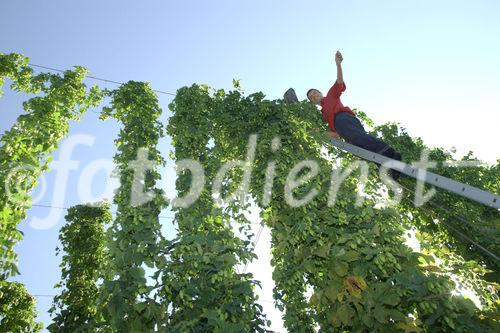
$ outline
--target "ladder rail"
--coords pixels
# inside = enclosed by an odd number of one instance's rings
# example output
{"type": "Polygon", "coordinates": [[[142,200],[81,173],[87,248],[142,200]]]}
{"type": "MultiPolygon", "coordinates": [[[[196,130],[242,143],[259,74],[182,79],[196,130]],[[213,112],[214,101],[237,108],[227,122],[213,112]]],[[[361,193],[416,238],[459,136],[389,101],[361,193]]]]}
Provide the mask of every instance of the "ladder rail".
{"type": "Polygon", "coordinates": [[[386,162],[393,162],[388,167],[396,170],[409,176],[426,183],[440,188],[460,196],[474,201],[500,210],[500,196],[478,188],[465,184],[417,167],[409,165],[403,162],[394,160],[387,157],[367,150],[332,137],[331,143],[338,148],[351,153],[366,160],[374,162],[378,164],[382,164],[386,162]]]}

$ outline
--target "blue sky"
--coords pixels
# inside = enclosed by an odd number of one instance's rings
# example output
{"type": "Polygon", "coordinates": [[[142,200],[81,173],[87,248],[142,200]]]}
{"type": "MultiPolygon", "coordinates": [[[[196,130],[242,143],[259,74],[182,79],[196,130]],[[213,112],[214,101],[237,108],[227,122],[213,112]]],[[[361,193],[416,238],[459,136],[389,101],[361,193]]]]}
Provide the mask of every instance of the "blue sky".
{"type": "MultiPolygon", "coordinates": [[[[19,1],[7,0],[0,5],[0,53],[23,53],[36,64],[65,69],[75,65],[85,65],[96,76],[118,81],[137,80],[150,81],[154,88],[171,92],[186,84],[205,83],[218,88],[230,88],[233,77],[239,79],[246,92],[263,91],[270,99],[279,98],[288,87],[294,87],[302,100],[311,86],[327,91],[335,78],[334,53],[338,48],[344,55],[344,73],[347,89],[343,96],[343,103],[362,110],[378,122],[395,121],[402,123],[412,135],[421,136],[428,144],[449,148],[455,145],[460,153],[472,150],[482,159],[491,162],[499,158],[500,90],[500,22],[500,1],[359,1],[150,1],[19,1]]],[[[54,294],[53,286],[59,279],[58,259],[54,253],[59,228],[64,224],[64,212],[55,215],[54,227],[43,231],[29,227],[32,217],[48,217],[48,209],[35,206],[21,225],[26,237],[17,248],[20,255],[21,279],[33,294],[54,294]]],[[[62,195],[66,207],[80,202],[76,187],[83,169],[96,159],[110,159],[114,152],[113,141],[118,131],[117,123],[98,121],[96,113],[89,112],[81,122],[71,124],[70,135],[80,134],[95,137],[93,146],[77,146],[72,158],[80,163],[76,169],[69,172],[69,187],[56,193],[55,172],[45,175],[47,190],[37,203],[54,205],[53,196],[62,195]]],[[[10,128],[21,111],[21,97],[7,91],[0,101],[0,134],[10,128]]],[[[49,324],[47,311],[52,298],[38,297],[40,319],[49,324]]],[[[99,194],[103,189],[104,173],[100,172],[92,183],[93,193],[99,194]]],[[[159,95],[164,112],[163,120],[168,121],[170,96],[159,95]]],[[[170,147],[166,137],[159,147],[166,157],[170,147]]],[[[166,172],[166,184],[173,184],[172,173],[166,172]]],[[[165,231],[173,232],[165,219],[165,231]]],[[[98,84],[112,88],[112,84],[98,84]]]]}

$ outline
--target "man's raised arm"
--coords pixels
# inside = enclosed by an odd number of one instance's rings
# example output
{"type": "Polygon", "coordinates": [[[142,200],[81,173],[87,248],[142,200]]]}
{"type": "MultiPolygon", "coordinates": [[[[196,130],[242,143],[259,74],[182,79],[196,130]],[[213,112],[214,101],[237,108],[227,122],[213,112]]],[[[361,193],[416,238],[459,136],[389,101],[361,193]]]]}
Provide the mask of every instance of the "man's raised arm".
{"type": "Polygon", "coordinates": [[[343,75],[342,70],[341,63],[343,59],[342,55],[338,50],[335,55],[335,60],[337,68],[337,81],[341,86],[343,83],[343,75]]]}

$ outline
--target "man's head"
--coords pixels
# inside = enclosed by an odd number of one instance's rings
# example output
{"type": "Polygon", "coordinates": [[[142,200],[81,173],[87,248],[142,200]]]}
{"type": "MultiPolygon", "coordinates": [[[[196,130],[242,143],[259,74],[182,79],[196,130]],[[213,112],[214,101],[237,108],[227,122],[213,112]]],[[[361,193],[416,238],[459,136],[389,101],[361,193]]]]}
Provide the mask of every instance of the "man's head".
{"type": "Polygon", "coordinates": [[[307,95],[307,97],[312,103],[316,105],[320,103],[323,98],[323,96],[321,92],[319,90],[312,88],[313,89],[309,89],[306,95],[307,95]]]}

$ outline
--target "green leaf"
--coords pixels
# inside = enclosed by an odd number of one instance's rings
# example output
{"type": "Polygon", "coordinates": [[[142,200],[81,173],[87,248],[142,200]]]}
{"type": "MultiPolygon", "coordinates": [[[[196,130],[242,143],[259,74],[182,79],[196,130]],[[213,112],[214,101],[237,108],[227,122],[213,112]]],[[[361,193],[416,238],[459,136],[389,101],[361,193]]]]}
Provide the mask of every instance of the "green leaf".
{"type": "Polygon", "coordinates": [[[382,305],[377,305],[375,308],[373,313],[375,318],[378,322],[383,324],[386,323],[387,323],[387,313],[382,305]]]}
{"type": "Polygon", "coordinates": [[[383,295],[380,300],[383,304],[391,305],[392,306],[396,306],[400,301],[400,297],[396,294],[392,293],[388,293],[384,295],[383,295]]]}
{"type": "Polygon", "coordinates": [[[349,266],[346,262],[340,261],[336,261],[333,267],[335,271],[335,272],[339,277],[343,277],[347,275],[348,270],[349,266]]]}

